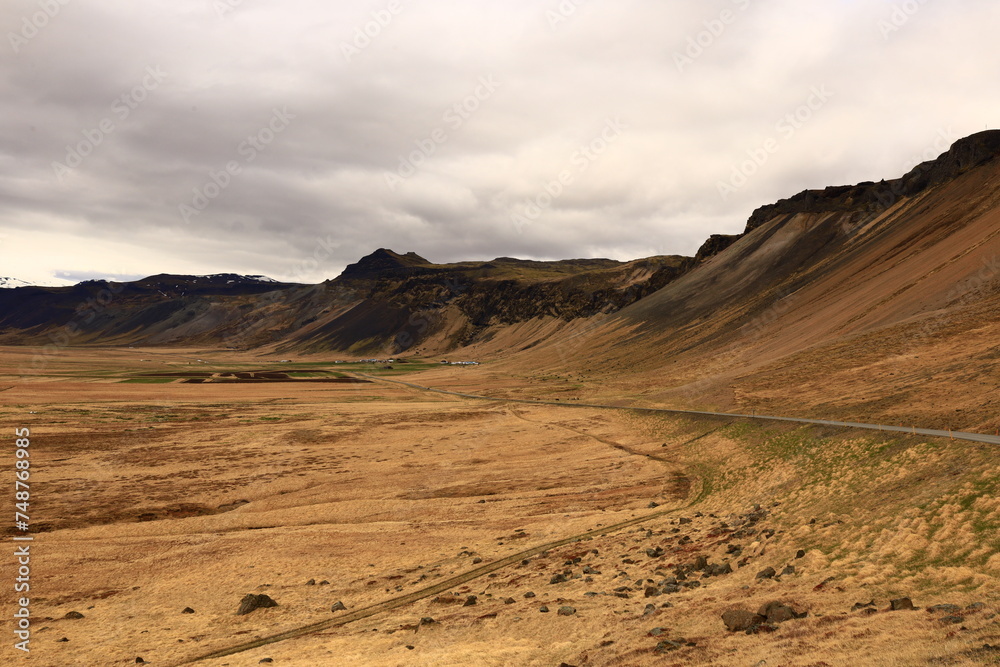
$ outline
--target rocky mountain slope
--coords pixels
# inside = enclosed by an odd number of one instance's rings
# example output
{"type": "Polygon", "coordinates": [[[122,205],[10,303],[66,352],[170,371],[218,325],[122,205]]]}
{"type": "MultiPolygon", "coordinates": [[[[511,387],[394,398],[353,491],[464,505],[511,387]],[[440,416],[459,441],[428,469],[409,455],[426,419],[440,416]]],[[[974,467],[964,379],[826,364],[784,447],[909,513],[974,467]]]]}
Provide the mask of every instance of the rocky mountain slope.
{"type": "Polygon", "coordinates": [[[642,400],[671,405],[707,406],[779,414],[849,417],[856,421],[881,420],[994,431],[1000,426],[1000,402],[994,391],[1000,376],[1000,201],[1000,132],[991,131],[964,138],[938,160],[920,165],[901,179],[805,192],[754,212],[741,236],[726,239],[721,250],[660,290],[573,339],[574,360],[565,358],[566,340],[557,338],[526,353],[524,368],[569,368],[604,378],[607,392],[620,395],[643,385],[642,400]]]}

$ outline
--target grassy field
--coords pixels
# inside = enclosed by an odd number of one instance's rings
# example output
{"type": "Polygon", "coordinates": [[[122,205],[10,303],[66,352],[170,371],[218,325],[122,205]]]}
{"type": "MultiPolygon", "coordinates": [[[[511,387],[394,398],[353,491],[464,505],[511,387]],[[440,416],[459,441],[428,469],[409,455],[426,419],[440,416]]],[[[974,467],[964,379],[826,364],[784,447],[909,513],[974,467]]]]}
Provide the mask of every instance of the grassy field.
{"type": "MultiPolygon", "coordinates": [[[[186,358],[197,355],[209,371],[288,369],[288,365],[184,351],[143,363],[125,351],[80,352],[36,378],[15,378],[22,350],[0,349],[0,425],[32,430],[33,529],[44,548],[33,562],[33,613],[38,620],[32,654],[18,663],[48,665],[180,664],[192,657],[332,618],[331,605],[342,600],[351,614],[373,604],[386,606],[351,623],[201,663],[211,667],[255,665],[267,657],[282,665],[731,665],[995,665],[997,656],[981,646],[1000,642],[996,621],[1000,502],[995,500],[998,466],[991,448],[967,443],[820,427],[576,408],[476,402],[389,384],[204,384],[107,382],[136,372],[195,371],[186,358]],[[720,616],[731,608],[754,610],[772,599],[790,602],[810,613],[763,634],[728,633],[720,616]],[[731,564],[733,573],[696,579],[700,586],[647,596],[647,590],[698,559],[731,564]],[[961,622],[942,621],[943,613],[885,611],[891,599],[906,595],[918,606],[957,604],[961,622]],[[248,593],[267,593],[279,606],[236,617],[239,600],[248,593]],[[583,541],[519,557],[538,546],[595,531],[583,541]],[[760,580],[756,573],[792,565],[794,572],[760,580]],[[510,564],[478,575],[477,569],[505,557],[510,564]],[[852,610],[871,599],[878,613],[852,610]],[[455,576],[445,591],[422,593],[455,576]],[[603,534],[607,527],[630,521],[641,522],[603,534]],[[409,594],[406,605],[387,604],[409,594]]],[[[473,391],[545,396],[569,378],[555,376],[546,384],[530,386],[487,369],[403,363],[418,383],[473,391]]],[[[293,373],[355,372],[323,362],[293,373]]],[[[15,563],[0,558],[0,580],[12,581],[15,563]]]]}

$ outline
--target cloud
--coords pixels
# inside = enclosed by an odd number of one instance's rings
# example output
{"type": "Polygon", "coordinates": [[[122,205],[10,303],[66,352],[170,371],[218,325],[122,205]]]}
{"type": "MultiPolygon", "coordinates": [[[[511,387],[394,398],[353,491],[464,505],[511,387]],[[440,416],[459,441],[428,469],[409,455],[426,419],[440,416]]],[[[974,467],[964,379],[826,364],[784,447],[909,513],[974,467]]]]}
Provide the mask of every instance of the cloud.
{"type": "Polygon", "coordinates": [[[709,234],[739,232],[753,208],[807,188],[899,176],[914,158],[942,148],[944,142],[984,129],[1000,100],[992,81],[998,53],[991,30],[1000,10],[989,2],[925,3],[912,13],[884,3],[803,4],[785,0],[685,0],[665,5],[629,0],[471,2],[459,5],[441,0],[330,3],[308,0],[279,4],[232,0],[155,0],[131,5],[97,0],[67,3],[28,39],[22,35],[41,5],[23,0],[4,4],[0,16],[10,51],[0,62],[0,255],[4,273],[34,281],[65,275],[239,272],[312,282],[328,278],[377,247],[413,250],[436,261],[515,256],[542,258],[692,253],[709,234]],[[770,138],[779,145],[729,197],[717,188],[770,138]],[[815,86],[826,86],[834,94],[788,137],[778,124],[805,104],[815,86]],[[616,117],[627,126],[592,159],[578,159],[616,117]],[[302,268],[321,240],[333,250],[325,261],[302,275],[302,268]],[[540,197],[545,204],[527,224],[516,224],[515,214],[540,197]],[[197,193],[214,194],[193,217],[181,214],[197,193]],[[545,190],[565,171],[573,176],[549,202],[545,190]],[[281,109],[293,116],[279,132],[270,125],[281,109]],[[401,176],[407,163],[419,162],[412,175],[401,176]],[[153,86],[150,67],[163,74],[153,86]]]}

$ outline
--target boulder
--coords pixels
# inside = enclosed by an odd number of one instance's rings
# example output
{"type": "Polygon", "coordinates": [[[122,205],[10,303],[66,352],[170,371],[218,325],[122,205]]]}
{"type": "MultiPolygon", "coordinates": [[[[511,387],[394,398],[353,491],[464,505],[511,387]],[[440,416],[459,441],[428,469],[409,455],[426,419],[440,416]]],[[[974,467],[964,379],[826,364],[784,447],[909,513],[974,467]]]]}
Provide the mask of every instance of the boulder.
{"type": "Polygon", "coordinates": [[[910,598],[908,597],[904,597],[890,600],[890,611],[907,610],[912,610],[915,608],[910,598]]]}
{"type": "Polygon", "coordinates": [[[236,613],[238,615],[246,615],[258,609],[274,607],[278,606],[278,603],[265,594],[253,594],[251,593],[244,596],[236,613]]]}
{"type": "Polygon", "coordinates": [[[726,611],[722,615],[722,619],[727,629],[731,632],[735,632],[746,631],[766,621],[765,617],[746,610],[735,609],[726,611]]]}

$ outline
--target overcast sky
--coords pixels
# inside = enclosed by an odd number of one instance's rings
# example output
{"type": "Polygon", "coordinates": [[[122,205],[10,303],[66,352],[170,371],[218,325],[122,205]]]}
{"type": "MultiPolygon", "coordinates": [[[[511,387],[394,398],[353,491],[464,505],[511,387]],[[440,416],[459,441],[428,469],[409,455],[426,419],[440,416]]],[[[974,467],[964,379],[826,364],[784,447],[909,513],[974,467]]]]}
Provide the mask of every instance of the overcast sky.
{"type": "Polygon", "coordinates": [[[320,282],[378,247],[414,251],[435,262],[512,256],[531,258],[607,257],[624,260],[657,254],[692,254],[710,233],[738,233],[754,208],[808,188],[896,177],[961,137],[997,125],[1000,4],[989,0],[714,0],[465,0],[322,1],[318,0],[3,0],[0,17],[0,275],[51,284],[94,277],[130,278],[164,272],[264,274],[283,281],[320,282]]]}

